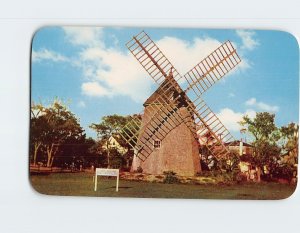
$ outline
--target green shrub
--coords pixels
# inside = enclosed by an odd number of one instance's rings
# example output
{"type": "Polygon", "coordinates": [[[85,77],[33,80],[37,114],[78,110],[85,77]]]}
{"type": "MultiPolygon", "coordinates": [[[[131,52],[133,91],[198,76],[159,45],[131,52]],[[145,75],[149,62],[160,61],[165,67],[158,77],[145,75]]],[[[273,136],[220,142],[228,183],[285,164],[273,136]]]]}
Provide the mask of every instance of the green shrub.
{"type": "Polygon", "coordinates": [[[175,172],[171,171],[166,171],[162,173],[166,176],[165,177],[163,181],[163,183],[170,184],[179,183],[179,179],[177,177],[175,172]]]}
{"type": "Polygon", "coordinates": [[[234,181],[236,181],[238,183],[242,183],[247,181],[247,176],[244,174],[240,172],[236,174],[235,177],[234,181]]]}
{"type": "Polygon", "coordinates": [[[142,173],[143,171],[142,167],[140,166],[138,167],[137,168],[136,172],[138,173],[142,173]]]}

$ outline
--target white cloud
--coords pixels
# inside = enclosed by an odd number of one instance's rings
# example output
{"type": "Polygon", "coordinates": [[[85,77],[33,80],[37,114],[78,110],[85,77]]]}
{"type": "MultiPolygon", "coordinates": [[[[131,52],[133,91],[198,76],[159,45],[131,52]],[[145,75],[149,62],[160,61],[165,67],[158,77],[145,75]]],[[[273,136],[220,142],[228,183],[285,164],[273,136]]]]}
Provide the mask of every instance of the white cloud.
{"type": "Polygon", "coordinates": [[[68,61],[68,58],[56,52],[46,49],[42,49],[38,51],[32,51],[32,61],[35,62],[39,62],[43,60],[50,60],[56,62],[63,62],[68,61]]]}
{"type": "Polygon", "coordinates": [[[257,102],[256,98],[251,98],[244,103],[248,106],[253,106],[263,111],[274,112],[275,112],[279,111],[279,107],[275,105],[274,106],[267,104],[263,102],[257,102]]]}
{"type": "MultiPolygon", "coordinates": [[[[83,94],[90,96],[101,97],[105,96],[124,95],[128,96],[135,101],[140,102],[144,101],[150,94],[151,86],[151,79],[147,75],[147,74],[129,52],[123,53],[115,49],[108,48],[104,45],[103,40],[102,28],[86,27],[64,27],[63,29],[66,35],[66,39],[68,40],[73,44],[82,46],[82,51],[80,52],[78,60],[72,63],[81,69],[86,80],[81,87],[83,94]]],[[[114,36],[114,44],[119,43],[114,36]]]]}
{"type": "MultiPolygon", "coordinates": [[[[165,37],[158,41],[157,40],[157,45],[171,62],[180,74],[183,75],[201,61],[211,53],[222,44],[222,42],[210,37],[202,38],[194,38],[192,42],[186,41],[173,37],[165,37]]],[[[232,71],[228,74],[233,74],[235,71],[248,69],[250,67],[249,60],[242,58],[242,62],[232,71]]],[[[236,44],[232,43],[235,48],[236,48],[236,44]]]]}
{"type": "Polygon", "coordinates": [[[235,93],[231,92],[227,95],[231,98],[232,98],[236,96],[235,93]]]}
{"type": "Polygon", "coordinates": [[[82,68],[85,75],[90,79],[102,86],[101,93],[113,95],[125,95],[130,97],[137,102],[142,102],[150,95],[152,81],[151,80],[138,62],[134,58],[131,54],[127,53],[125,54],[116,50],[96,47],[97,48],[90,48],[83,51],[80,56],[84,64],[82,68]]]}
{"type": "Polygon", "coordinates": [[[100,27],[84,27],[80,26],[82,27],[63,27],[63,29],[66,35],[68,41],[69,40],[72,44],[79,45],[83,45],[91,47],[92,46],[101,46],[103,45],[102,38],[102,28],[100,27]]]}
{"type": "Polygon", "coordinates": [[[197,64],[202,60],[214,50],[221,45],[220,41],[210,38],[203,39],[197,38],[194,39],[193,42],[190,42],[173,37],[163,37],[162,39],[156,42],[158,47],[160,48],[165,55],[171,62],[177,70],[177,71],[183,75],[197,64]]]}
{"type": "Polygon", "coordinates": [[[245,102],[246,105],[251,106],[255,105],[256,103],[256,98],[251,98],[245,102]]]}
{"type": "Polygon", "coordinates": [[[78,107],[82,108],[86,107],[86,105],[84,101],[80,100],[77,105],[78,105],[78,107]]]}
{"type": "Polygon", "coordinates": [[[253,50],[255,48],[259,45],[259,41],[253,37],[255,36],[255,31],[243,30],[236,30],[237,35],[241,38],[242,42],[241,50],[242,49],[249,50],[253,50]]]}
{"type": "Polygon", "coordinates": [[[248,115],[250,118],[254,118],[256,114],[256,113],[254,110],[250,109],[246,110],[244,113],[238,112],[234,112],[232,109],[226,108],[222,109],[221,109],[220,113],[217,113],[217,115],[220,120],[225,126],[229,131],[240,131],[242,128],[238,122],[239,122],[242,120],[243,116],[248,115]]]}
{"type": "Polygon", "coordinates": [[[106,96],[112,96],[112,93],[105,88],[101,86],[98,82],[86,82],[82,84],[81,88],[83,93],[89,96],[99,96],[97,97],[106,96]]]}
{"type": "Polygon", "coordinates": [[[257,102],[257,106],[262,110],[273,112],[277,112],[279,109],[279,107],[277,106],[272,106],[262,102],[259,102],[258,104],[257,102]]]}
{"type": "MultiPolygon", "coordinates": [[[[68,58],[58,53],[46,49],[32,52],[33,61],[39,61],[46,59],[57,62],[62,61],[68,62],[72,65],[80,68],[85,79],[81,86],[82,92],[85,95],[98,97],[120,95],[128,96],[136,102],[143,102],[151,93],[151,86],[153,82],[147,73],[135,59],[130,52],[122,52],[116,49],[106,47],[103,41],[103,29],[99,27],[63,27],[65,34],[67,40],[74,45],[80,46],[81,50],[77,57],[68,58]]],[[[208,55],[222,43],[214,38],[194,38],[192,42],[187,41],[172,37],[165,37],[155,42],[158,46],[172,63],[182,76],[195,65],[208,55]]],[[[248,60],[242,58],[242,62],[231,74],[238,70],[244,70],[250,67],[248,60]]],[[[114,45],[118,43],[117,38],[113,37],[114,45]]]]}
{"type": "MultiPolygon", "coordinates": [[[[153,82],[146,72],[142,67],[129,52],[123,53],[117,50],[111,48],[107,48],[102,46],[92,46],[85,49],[80,53],[81,64],[84,75],[92,81],[102,83],[106,88],[107,92],[116,95],[118,94],[130,96],[134,100],[138,102],[142,102],[150,95],[151,83],[153,82]]],[[[197,38],[190,42],[173,37],[165,37],[156,42],[158,46],[176,68],[182,75],[208,55],[222,43],[212,38],[207,38],[203,39],[197,38]]],[[[242,68],[248,68],[248,66],[242,66],[242,68]]],[[[104,88],[102,84],[102,93],[104,88]]],[[[88,94],[86,90],[85,94],[88,94]]]]}

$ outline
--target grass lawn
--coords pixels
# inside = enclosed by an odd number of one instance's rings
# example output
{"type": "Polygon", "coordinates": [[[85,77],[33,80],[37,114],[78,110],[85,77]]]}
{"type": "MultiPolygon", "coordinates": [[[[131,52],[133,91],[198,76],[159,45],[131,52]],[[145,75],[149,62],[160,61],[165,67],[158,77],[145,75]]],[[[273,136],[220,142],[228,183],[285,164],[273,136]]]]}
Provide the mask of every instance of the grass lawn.
{"type": "Polygon", "coordinates": [[[293,185],[273,183],[262,183],[258,184],[252,183],[233,185],[203,185],[181,184],[167,184],[120,180],[119,188],[119,192],[115,192],[116,178],[112,177],[107,178],[98,176],[98,188],[96,192],[94,191],[93,174],[75,173],[55,173],[57,174],[43,175],[33,175],[30,177],[31,183],[35,190],[42,194],[72,196],[88,196],[111,197],[128,197],[159,198],[175,198],[226,199],[283,199],[289,197],[294,191],[296,187],[293,185]]]}

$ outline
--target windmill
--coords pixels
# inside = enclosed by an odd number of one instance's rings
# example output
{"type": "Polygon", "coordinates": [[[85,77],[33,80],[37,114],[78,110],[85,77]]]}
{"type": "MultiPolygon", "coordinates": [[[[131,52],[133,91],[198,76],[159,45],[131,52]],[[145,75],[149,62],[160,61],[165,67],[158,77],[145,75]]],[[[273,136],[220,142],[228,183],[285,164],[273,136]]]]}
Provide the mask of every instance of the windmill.
{"type": "Polygon", "coordinates": [[[206,146],[216,159],[226,159],[230,157],[230,152],[224,144],[233,141],[233,137],[218,118],[206,104],[202,98],[202,94],[231,70],[237,66],[241,61],[235,49],[230,41],[226,41],[209,55],[190,70],[183,76],[180,75],[171,63],[147,34],[143,31],[131,39],[126,45],[129,50],[143,67],[158,86],[158,89],[148,98],[144,104],[144,111],[142,119],[134,116],[125,127],[121,130],[120,134],[134,149],[134,156],[132,170],[141,167],[145,173],[160,174],[164,171],[172,170],[182,175],[193,175],[201,170],[200,166],[199,151],[199,143],[206,146]],[[210,136],[205,140],[198,140],[205,137],[210,136]]]}

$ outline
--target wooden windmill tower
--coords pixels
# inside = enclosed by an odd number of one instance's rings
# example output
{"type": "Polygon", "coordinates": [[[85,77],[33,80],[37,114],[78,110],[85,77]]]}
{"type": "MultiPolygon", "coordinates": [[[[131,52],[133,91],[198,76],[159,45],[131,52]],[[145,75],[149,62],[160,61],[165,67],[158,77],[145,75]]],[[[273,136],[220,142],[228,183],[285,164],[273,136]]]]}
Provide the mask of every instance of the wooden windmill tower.
{"type": "Polygon", "coordinates": [[[126,44],[128,48],[148,73],[153,80],[158,84],[158,89],[148,98],[144,104],[144,113],[142,119],[133,117],[129,123],[122,129],[121,135],[134,149],[134,154],[132,170],[136,170],[140,166],[145,173],[156,174],[161,174],[165,171],[173,171],[180,175],[193,175],[201,171],[199,153],[199,137],[204,138],[209,134],[210,140],[201,140],[209,143],[208,147],[210,151],[217,159],[224,158],[229,158],[230,152],[224,144],[234,140],[230,133],[202,99],[202,94],[231,70],[238,65],[241,61],[235,49],[232,45],[230,41],[225,42],[183,76],[181,76],[157,46],[146,33],[142,31],[126,44]]]}

